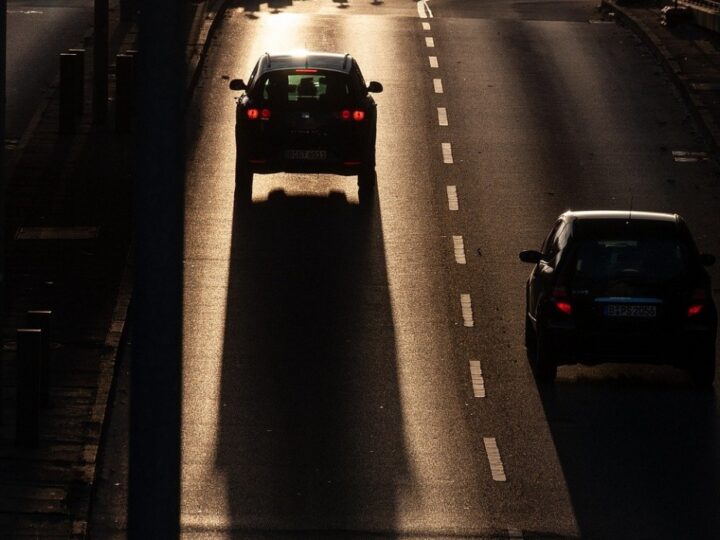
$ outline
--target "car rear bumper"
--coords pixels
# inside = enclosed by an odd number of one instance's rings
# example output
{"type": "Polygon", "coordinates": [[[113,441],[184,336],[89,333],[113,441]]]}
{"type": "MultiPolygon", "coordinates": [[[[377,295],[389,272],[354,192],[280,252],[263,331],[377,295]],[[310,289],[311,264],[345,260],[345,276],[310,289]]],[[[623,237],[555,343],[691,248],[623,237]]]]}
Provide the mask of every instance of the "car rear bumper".
{"type": "Polygon", "coordinates": [[[564,327],[547,327],[544,334],[558,365],[571,364],[585,364],[592,365],[602,363],[643,363],[664,364],[683,367],[696,359],[700,351],[712,350],[715,342],[716,328],[698,326],[684,328],[678,331],[645,333],[641,332],[625,332],[621,333],[585,331],[564,327]]]}

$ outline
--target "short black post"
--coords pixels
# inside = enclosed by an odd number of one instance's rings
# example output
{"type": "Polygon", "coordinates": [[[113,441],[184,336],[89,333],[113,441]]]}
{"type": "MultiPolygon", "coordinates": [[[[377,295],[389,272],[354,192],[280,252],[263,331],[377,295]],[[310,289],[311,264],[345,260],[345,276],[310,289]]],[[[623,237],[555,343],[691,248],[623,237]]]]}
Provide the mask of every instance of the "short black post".
{"type": "Polygon", "coordinates": [[[76,72],[75,76],[76,86],[75,100],[76,108],[76,116],[81,117],[84,112],[84,97],[85,75],[85,56],[86,50],[81,48],[73,48],[68,50],[68,52],[77,56],[75,64],[75,68],[76,72]]]}
{"type": "Polygon", "coordinates": [[[135,84],[134,65],[135,59],[134,55],[128,54],[118,54],[116,57],[116,88],[115,111],[115,123],[116,131],[120,133],[127,133],[132,131],[133,122],[135,114],[135,84]]]}
{"type": "Polygon", "coordinates": [[[77,56],[72,53],[60,53],[60,74],[59,129],[61,134],[74,134],[76,125],[76,111],[75,94],[77,89],[76,76],[76,66],[77,56]]]}
{"type": "Polygon", "coordinates": [[[39,442],[40,384],[40,367],[42,330],[38,329],[17,329],[17,371],[16,394],[16,443],[21,446],[32,447],[37,447],[39,442]]]}
{"type": "Polygon", "coordinates": [[[41,352],[40,375],[40,398],[42,406],[50,406],[51,372],[52,364],[50,356],[50,340],[52,311],[48,310],[31,310],[27,312],[27,325],[31,328],[37,328],[41,329],[41,352]]]}

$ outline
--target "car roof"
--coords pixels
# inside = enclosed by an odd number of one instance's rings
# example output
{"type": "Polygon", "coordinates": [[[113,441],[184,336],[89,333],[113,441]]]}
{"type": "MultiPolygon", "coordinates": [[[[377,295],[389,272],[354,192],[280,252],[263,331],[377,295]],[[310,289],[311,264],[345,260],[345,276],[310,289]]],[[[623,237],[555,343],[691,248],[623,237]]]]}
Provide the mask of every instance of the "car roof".
{"type": "Polygon", "coordinates": [[[352,67],[353,59],[350,54],[346,54],[322,52],[308,51],[303,50],[284,53],[277,53],[273,54],[267,53],[261,57],[259,64],[259,72],[262,73],[279,70],[303,68],[312,68],[337,71],[348,73],[352,67]]]}
{"type": "Polygon", "coordinates": [[[640,220],[678,223],[682,220],[678,214],[629,210],[605,210],[575,211],[569,210],[562,214],[562,217],[570,221],[584,220],[640,220]]]}

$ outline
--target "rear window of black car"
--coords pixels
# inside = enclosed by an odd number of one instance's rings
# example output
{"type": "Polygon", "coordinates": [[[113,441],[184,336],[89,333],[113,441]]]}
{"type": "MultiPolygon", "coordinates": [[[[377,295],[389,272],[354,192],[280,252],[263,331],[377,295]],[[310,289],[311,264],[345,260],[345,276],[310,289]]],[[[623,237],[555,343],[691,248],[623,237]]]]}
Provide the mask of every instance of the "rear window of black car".
{"type": "Polygon", "coordinates": [[[254,97],[274,106],[291,106],[295,104],[310,105],[316,104],[321,105],[325,104],[332,107],[345,105],[353,95],[350,79],[347,74],[339,72],[311,69],[296,69],[270,72],[258,81],[254,90],[254,97]]]}
{"type": "Polygon", "coordinates": [[[658,285],[668,283],[687,275],[693,247],[682,237],[676,224],[672,222],[655,222],[648,220],[627,221],[619,220],[599,220],[595,223],[576,223],[577,236],[566,269],[569,274],[573,287],[602,287],[615,283],[658,285]]]}

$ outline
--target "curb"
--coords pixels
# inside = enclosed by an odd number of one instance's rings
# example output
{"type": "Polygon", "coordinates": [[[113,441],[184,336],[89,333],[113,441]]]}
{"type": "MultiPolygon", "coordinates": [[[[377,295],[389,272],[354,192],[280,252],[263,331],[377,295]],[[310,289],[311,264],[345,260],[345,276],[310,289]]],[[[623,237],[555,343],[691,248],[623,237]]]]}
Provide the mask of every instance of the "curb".
{"type": "Polygon", "coordinates": [[[679,92],[689,111],[703,139],[713,154],[717,157],[720,152],[720,127],[709,109],[697,93],[690,88],[687,75],[683,72],[677,60],[675,60],[655,31],[642,21],[632,15],[629,10],[619,5],[613,0],[601,0],[600,10],[614,12],[617,20],[623,23],[642,39],[644,43],[650,47],[679,92]]]}

